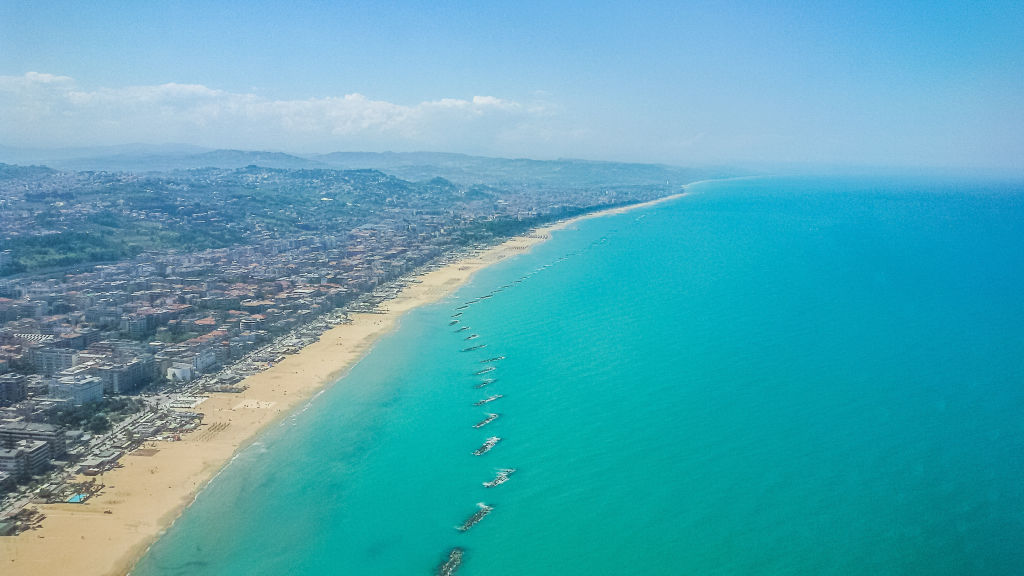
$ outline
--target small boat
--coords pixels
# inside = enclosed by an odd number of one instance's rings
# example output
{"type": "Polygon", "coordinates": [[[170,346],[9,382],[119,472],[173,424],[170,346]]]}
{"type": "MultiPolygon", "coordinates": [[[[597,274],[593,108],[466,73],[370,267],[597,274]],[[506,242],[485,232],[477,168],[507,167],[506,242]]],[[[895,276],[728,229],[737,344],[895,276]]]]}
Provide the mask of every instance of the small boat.
{"type": "Polygon", "coordinates": [[[476,350],[481,349],[486,347],[486,344],[481,344],[462,349],[463,352],[467,352],[476,350]]]}
{"type": "Polygon", "coordinates": [[[481,360],[480,363],[487,363],[495,361],[503,360],[507,357],[503,355],[502,356],[498,356],[486,359],[487,360],[481,360]]]}
{"type": "Polygon", "coordinates": [[[453,320],[449,322],[448,325],[451,326],[455,325],[459,323],[459,320],[453,320]]]}
{"type": "Polygon", "coordinates": [[[489,397],[485,399],[480,400],[475,403],[474,402],[474,406],[482,406],[486,404],[494,401],[503,397],[503,394],[497,394],[489,397]]]}
{"type": "Polygon", "coordinates": [[[486,453],[492,449],[501,439],[495,436],[487,439],[478,449],[473,452],[473,455],[478,456],[482,455],[486,453]]]}
{"type": "Polygon", "coordinates": [[[463,305],[456,308],[454,309],[457,310],[463,310],[469,307],[468,305],[463,305]]]}
{"type": "Polygon", "coordinates": [[[483,482],[483,486],[489,488],[497,486],[506,482],[509,478],[516,470],[515,468],[508,468],[499,470],[495,478],[491,481],[483,482]]]}
{"type": "Polygon", "coordinates": [[[485,379],[483,380],[478,384],[474,386],[474,389],[481,389],[487,386],[496,381],[496,379],[490,378],[489,379],[485,379]]]}
{"type": "Polygon", "coordinates": [[[495,413],[489,413],[486,418],[472,426],[477,429],[481,428],[499,417],[499,415],[495,413]]]}
{"type": "Polygon", "coordinates": [[[497,369],[493,366],[488,366],[474,373],[474,375],[480,375],[488,373],[497,369]]]}
{"type": "Polygon", "coordinates": [[[477,338],[480,336],[477,334],[471,334],[464,339],[467,340],[472,340],[477,338]]]}
{"type": "Polygon", "coordinates": [[[458,312],[456,313],[451,315],[452,318],[456,318],[463,315],[463,312],[458,312]]]}
{"type": "Polygon", "coordinates": [[[456,529],[463,532],[467,531],[480,521],[493,510],[493,508],[481,502],[477,504],[479,510],[475,513],[460,526],[456,529]]]}
{"type": "Polygon", "coordinates": [[[468,326],[463,326],[459,328],[454,332],[461,332],[463,331],[468,330],[471,328],[468,326]]]}
{"type": "Polygon", "coordinates": [[[456,547],[449,552],[448,559],[438,568],[437,573],[438,576],[453,576],[459,567],[462,561],[464,553],[463,549],[456,547]]]}

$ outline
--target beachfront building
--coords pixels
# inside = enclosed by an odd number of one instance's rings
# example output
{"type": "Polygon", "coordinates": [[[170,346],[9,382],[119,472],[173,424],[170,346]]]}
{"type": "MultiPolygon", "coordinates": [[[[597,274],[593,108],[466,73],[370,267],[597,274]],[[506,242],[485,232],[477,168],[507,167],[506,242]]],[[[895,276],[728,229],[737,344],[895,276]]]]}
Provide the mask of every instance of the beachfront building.
{"type": "Polygon", "coordinates": [[[136,358],[124,363],[106,365],[99,368],[99,374],[103,380],[105,391],[114,394],[123,394],[133,392],[152,379],[152,356],[144,358],[136,358]]]}
{"type": "Polygon", "coordinates": [[[90,476],[96,475],[116,464],[123,454],[121,451],[112,450],[108,450],[103,452],[89,456],[78,463],[77,472],[83,474],[90,476]]]}
{"type": "Polygon", "coordinates": [[[0,425],[0,447],[13,448],[18,441],[25,440],[40,440],[46,442],[50,448],[51,457],[58,458],[66,454],[66,439],[63,431],[54,425],[39,423],[17,422],[5,422],[0,425]]]}
{"type": "Polygon", "coordinates": [[[89,402],[97,402],[102,400],[104,389],[103,380],[99,377],[87,374],[78,374],[74,375],[63,376],[50,382],[49,387],[49,394],[51,398],[68,400],[75,406],[80,406],[89,402]]]}
{"type": "Polygon", "coordinates": [[[193,376],[193,369],[191,363],[172,363],[166,370],[166,379],[173,382],[187,382],[192,380],[193,376]]]}
{"type": "Polygon", "coordinates": [[[49,468],[51,456],[49,444],[40,440],[21,440],[14,443],[11,448],[0,448],[0,472],[5,472],[17,479],[40,474],[44,472],[49,468]]]}

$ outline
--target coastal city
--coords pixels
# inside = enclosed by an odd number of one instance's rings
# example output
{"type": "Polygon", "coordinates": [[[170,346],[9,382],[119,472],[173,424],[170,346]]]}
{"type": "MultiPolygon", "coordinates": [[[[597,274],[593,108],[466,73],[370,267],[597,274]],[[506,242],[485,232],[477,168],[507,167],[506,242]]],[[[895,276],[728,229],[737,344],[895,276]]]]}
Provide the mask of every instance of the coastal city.
{"type": "Polygon", "coordinates": [[[760,2],[99,2],[0,0],[0,576],[343,576],[1024,575],[1024,1],[818,2],[803,0],[760,2]]]}
{"type": "Polygon", "coordinates": [[[252,167],[148,174],[58,171],[45,168],[0,165],[0,384],[0,534],[11,535],[34,528],[43,520],[34,503],[82,503],[103,490],[102,473],[117,467],[124,454],[152,449],[153,442],[174,442],[204,426],[203,401],[210,395],[244,391],[247,376],[263,371],[314,342],[330,327],[348,322],[350,313],[381,311],[413,275],[544,223],[593,210],[651,200],[673,191],[665,185],[566,189],[461,185],[439,179],[414,184],[376,171],[287,170],[252,167]]]}

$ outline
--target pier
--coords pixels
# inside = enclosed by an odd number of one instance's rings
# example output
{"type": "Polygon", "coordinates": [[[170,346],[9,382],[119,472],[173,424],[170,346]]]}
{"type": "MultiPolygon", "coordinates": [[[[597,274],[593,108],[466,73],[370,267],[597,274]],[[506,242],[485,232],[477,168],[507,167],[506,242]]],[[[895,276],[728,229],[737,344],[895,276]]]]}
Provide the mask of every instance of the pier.
{"type": "Polygon", "coordinates": [[[451,550],[446,561],[440,566],[436,572],[438,576],[453,576],[456,572],[461,564],[464,552],[461,548],[456,547],[451,550]]]}
{"type": "Polygon", "coordinates": [[[496,394],[487,398],[477,401],[473,406],[482,406],[486,404],[494,401],[503,397],[503,394],[496,394]]]}
{"type": "Polygon", "coordinates": [[[481,428],[499,417],[499,414],[495,413],[487,414],[487,417],[476,424],[472,426],[477,429],[481,428]]]}
{"type": "Polygon", "coordinates": [[[457,529],[462,532],[468,531],[471,528],[478,523],[492,511],[493,507],[487,505],[481,502],[477,504],[480,509],[475,513],[460,526],[457,529]]]}
{"type": "Polygon", "coordinates": [[[482,455],[486,453],[492,449],[499,441],[500,443],[501,438],[495,436],[487,439],[483,445],[473,452],[473,455],[478,456],[482,455]]]}

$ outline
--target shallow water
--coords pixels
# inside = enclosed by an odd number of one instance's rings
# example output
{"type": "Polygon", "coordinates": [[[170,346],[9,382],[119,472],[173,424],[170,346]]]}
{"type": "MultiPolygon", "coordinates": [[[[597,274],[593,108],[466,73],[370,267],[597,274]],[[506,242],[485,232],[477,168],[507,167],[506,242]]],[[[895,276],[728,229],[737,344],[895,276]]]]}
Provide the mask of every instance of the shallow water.
{"type": "Polygon", "coordinates": [[[343,380],[238,456],[143,559],[134,574],[432,574],[455,545],[467,550],[459,574],[1024,574],[1024,298],[1024,194],[1021,187],[993,183],[818,179],[766,179],[703,184],[685,198],[640,211],[581,222],[526,254],[481,272],[451,300],[412,312],[343,380]],[[484,502],[494,510],[466,532],[457,530],[484,502]],[[502,467],[518,470],[501,486],[483,487],[502,467]],[[502,440],[480,457],[472,454],[491,435],[502,440]],[[464,309],[458,326],[448,326],[457,307],[487,295],[464,309]],[[480,429],[472,428],[490,412],[501,416],[480,429]],[[500,393],[501,397],[477,408],[473,403],[500,393]]]}

